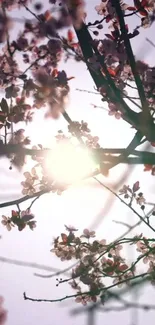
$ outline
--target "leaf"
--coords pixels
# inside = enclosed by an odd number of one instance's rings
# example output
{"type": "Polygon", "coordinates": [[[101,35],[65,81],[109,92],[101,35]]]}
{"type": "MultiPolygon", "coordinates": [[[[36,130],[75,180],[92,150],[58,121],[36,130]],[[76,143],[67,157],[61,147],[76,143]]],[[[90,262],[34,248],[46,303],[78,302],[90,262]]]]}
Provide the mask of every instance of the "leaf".
{"type": "Polygon", "coordinates": [[[126,10],[131,11],[137,10],[136,9],[136,8],[132,6],[129,6],[129,8],[128,6],[126,10]]]}
{"type": "Polygon", "coordinates": [[[44,17],[47,22],[51,17],[51,14],[49,10],[48,10],[44,13],[44,17]]]}
{"type": "Polygon", "coordinates": [[[72,43],[71,46],[75,48],[79,47],[79,43],[72,43]]]}
{"type": "Polygon", "coordinates": [[[134,0],[134,3],[137,10],[139,10],[139,13],[143,16],[148,16],[148,14],[146,10],[142,8],[145,6],[146,6],[147,2],[145,0],[141,2],[138,0],[134,0]]]}
{"type": "Polygon", "coordinates": [[[61,237],[64,244],[66,244],[68,240],[68,238],[66,234],[62,233],[61,232],[61,237]]]}
{"type": "Polygon", "coordinates": [[[106,17],[106,23],[107,23],[113,18],[109,15],[107,16],[106,17]]]}
{"type": "Polygon", "coordinates": [[[21,224],[23,223],[19,224],[18,225],[18,230],[21,231],[25,228],[26,224],[21,224]]]}
{"type": "Polygon", "coordinates": [[[12,217],[18,217],[19,215],[18,211],[12,210],[12,217]]]}
{"type": "Polygon", "coordinates": [[[7,102],[3,97],[0,104],[2,111],[2,112],[6,113],[7,115],[9,111],[9,108],[7,102]]]}
{"type": "Polygon", "coordinates": [[[72,43],[72,42],[74,38],[74,33],[69,29],[68,31],[67,38],[70,43],[72,43]]]}
{"type": "Polygon", "coordinates": [[[68,78],[67,77],[67,81],[69,81],[73,79],[76,79],[74,78],[76,77],[72,76],[68,78]]]}
{"type": "Polygon", "coordinates": [[[55,67],[55,70],[54,68],[52,72],[52,76],[53,78],[57,77],[58,73],[58,71],[55,67]]]}
{"type": "Polygon", "coordinates": [[[106,37],[113,41],[114,39],[114,37],[110,34],[105,34],[106,37]]]}
{"type": "Polygon", "coordinates": [[[28,214],[29,215],[24,214],[26,215],[22,216],[22,221],[27,222],[28,222],[34,218],[34,215],[28,214]]]}
{"type": "Polygon", "coordinates": [[[36,221],[31,221],[27,223],[29,224],[28,225],[31,230],[33,230],[36,226],[36,221]]]}
{"type": "Polygon", "coordinates": [[[136,192],[140,189],[139,182],[138,180],[135,184],[134,182],[133,188],[133,192],[136,192]]]}
{"type": "Polygon", "coordinates": [[[139,35],[139,31],[138,30],[134,30],[134,32],[133,33],[129,33],[128,35],[129,39],[133,38],[139,35]]]}
{"type": "Polygon", "coordinates": [[[6,118],[5,113],[1,112],[0,113],[0,122],[3,124],[5,122],[6,118]]]}
{"type": "Polygon", "coordinates": [[[141,3],[142,8],[143,7],[147,7],[148,5],[148,0],[142,0],[141,3]]]}
{"type": "Polygon", "coordinates": [[[23,174],[26,179],[29,178],[31,178],[31,174],[28,172],[24,172],[23,174]]]}
{"type": "Polygon", "coordinates": [[[108,71],[111,76],[116,76],[117,71],[110,68],[107,68],[108,71]]]}

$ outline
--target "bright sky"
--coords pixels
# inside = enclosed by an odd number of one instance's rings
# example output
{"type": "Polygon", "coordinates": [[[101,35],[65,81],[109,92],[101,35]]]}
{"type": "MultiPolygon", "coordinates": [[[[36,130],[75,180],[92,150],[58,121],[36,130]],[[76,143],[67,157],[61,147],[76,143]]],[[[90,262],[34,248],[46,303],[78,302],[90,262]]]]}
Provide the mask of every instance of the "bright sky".
{"type": "MultiPolygon", "coordinates": [[[[0,244],[0,256],[48,265],[63,269],[68,265],[59,261],[50,251],[53,238],[64,231],[64,224],[72,224],[81,231],[85,228],[96,226],[97,237],[112,240],[116,238],[126,230],[113,222],[114,219],[133,223],[139,220],[119,202],[113,201],[111,196],[93,180],[81,182],[78,186],[65,191],[60,197],[50,193],[40,198],[33,207],[32,211],[35,215],[37,220],[37,227],[34,232],[26,229],[21,233],[13,229],[10,234],[0,225],[0,233],[2,237],[0,244]],[[109,212],[104,219],[104,210],[107,200],[109,199],[109,212]]],[[[63,303],[52,304],[44,303],[34,303],[23,300],[23,292],[26,291],[27,295],[38,298],[54,299],[73,293],[68,285],[63,284],[56,288],[56,279],[42,279],[34,276],[34,272],[43,273],[34,269],[0,263],[0,294],[5,297],[5,306],[9,311],[7,325],[27,325],[31,324],[56,325],[64,324],[71,325],[86,324],[86,315],[81,315],[73,318],[69,315],[72,308],[77,306],[70,300],[63,303]]],[[[92,107],[91,103],[102,106],[101,96],[76,91],[75,88],[93,90],[93,83],[84,65],[71,61],[61,66],[66,70],[68,76],[76,76],[70,83],[71,87],[70,102],[67,110],[72,120],[86,120],[93,134],[100,137],[100,142],[103,147],[125,147],[129,143],[134,132],[126,123],[109,116],[104,110],[92,107]]],[[[1,179],[0,190],[0,201],[4,202],[21,197],[21,190],[20,183],[23,179],[22,175],[14,169],[10,172],[8,160],[1,159],[0,164],[1,179]]],[[[59,121],[44,120],[40,111],[34,121],[27,129],[27,133],[31,134],[32,143],[49,144],[53,135],[55,135],[58,129],[66,128],[66,123],[61,117],[59,121]]],[[[144,31],[132,41],[134,52],[140,59],[144,59],[152,66],[154,62],[154,50],[145,40],[146,36],[153,40],[154,38],[153,27],[144,31]]],[[[128,184],[131,184],[139,179],[142,190],[150,201],[154,201],[154,178],[143,172],[143,166],[134,169],[129,176],[128,184]]],[[[113,324],[117,315],[117,324],[130,324],[130,312],[121,313],[97,314],[96,324],[113,324]]],[[[126,168],[119,166],[112,170],[108,179],[100,178],[111,185],[116,184],[126,168]]],[[[155,299],[154,289],[148,288],[141,291],[140,301],[150,303],[155,299]]],[[[144,325],[147,321],[150,325],[154,324],[154,312],[145,313],[139,311],[139,324],[144,325]]],[[[86,0],[91,22],[98,18],[94,13],[93,7],[100,1],[86,0]]],[[[9,215],[11,208],[1,209],[1,214],[9,215]]],[[[137,233],[144,231],[146,236],[151,234],[143,226],[137,233]]],[[[22,204],[23,210],[28,205],[22,204]]],[[[134,252],[130,251],[129,259],[134,252]]],[[[130,21],[135,25],[133,17],[130,21]]],[[[107,32],[103,30],[103,34],[107,32]]]]}

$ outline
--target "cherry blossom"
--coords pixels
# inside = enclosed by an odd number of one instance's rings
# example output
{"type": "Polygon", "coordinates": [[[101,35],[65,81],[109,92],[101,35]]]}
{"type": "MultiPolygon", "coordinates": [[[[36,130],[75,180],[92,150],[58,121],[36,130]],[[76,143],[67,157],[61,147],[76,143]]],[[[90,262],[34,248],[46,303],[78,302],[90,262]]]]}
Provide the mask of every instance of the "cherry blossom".
{"type": "Polygon", "coordinates": [[[25,195],[31,195],[35,193],[35,189],[34,184],[35,186],[35,181],[38,180],[38,176],[36,172],[35,168],[32,168],[31,173],[29,172],[25,172],[24,175],[26,179],[24,180],[26,181],[22,181],[21,184],[23,187],[22,193],[25,195]]]}
{"type": "MultiPolygon", "coordinates": [[[[12,210],[9,217],[2,215],[1,222],[9,232],[14,227],[21,231],[28,228],[32,230],[36,227],[36,221],[30,209],[37,197],[37,191],[55,193],[59,194],[65,189],[62,184],[57,184],[53,178],[48,176],[46,165],[45,149],[41,143],[28,150],[31,140],[25,134],[25,130],[19,123],[26,124],[31,122],[37,110],[45,110],[45,118],[58,120],[62,116],[69,123],[65,134],[61,129],[55,137],[56,145],[63,141],[70,144],[78,143],[94,154],[103,150],[98,136],[91,133],[87,121],[75,121],[70,118],[67,111],[70,89],[75,74],[68,76],[67,71],[61,69],[61,63],[71,58],[77,63],[81,61],[87,64],[87,68],[92,77],[96,90],[101,98],[108,106],[108,115],[128,122],[135,132],[141,133],[142,137],[137,144],[133,146],[133,152],[125,150],[117,153],[125,160],[132,159],[132,152],[138,160],[140,152],[135,148],[144,141],[148,141],[153,148],[155,143],[153,130],[154,120],[155,92],[155,68],[137,58],[130,48],[130,39],[137,37],[137,42],[141,29],[151,27],[155,19],[155,0],[134,1],[134,7],[121,1],[117,2],[120,7],[120,14],[114,0],[103,0],[94,8],[102,19],[90,23],[83,0],[61,0],[61,6],[58,0],[50,0],[50,8],[44,8],[40,3],[33,5],[38,14],[33,13],[31,0],[2,0],[0,15],[0,42],[2,46],[0,56],[0,88],[4,96],[0,103],[0,128],[2,132],[0,142],[0,149],[15,148],[19,149],[20,154],[8,151],[5,155],[11,164],[10,169],[14,166],[21,170],[25,164],[25,152],[33,152],[31,157],[34,164],[33,170],[24,172],[24,179],[21,184],[23,197],[21,200],[32,199],[30,206],[23,211],[17,201],[16,210],[12,210]],[[8,13],[15,8],[17,10],[22,8],[27,11],[31,18],[23,20],[22,27],[13,40],[10,33],[15,26],[14,12],[8,13]],[[132,25],[127,25],[125,16],[136,16],[138,23],[132,25]],[[126,104],[126,98],[138,107],[139,113],[126,104]],[[130,97],[130,87],[136,91],[138,97],[130,97]],[[143,109],[147,109],[146,116],[147,123],[143,122],[143,109]],[[103,33],[104,23],[107,24],[107,34],[103,33]],[[52,12],[57,5],[56,15],[52,12]]],[[[155,284],[155,248],[154,239],[144,237],[142,234],[129,238],[121,238],[110,244],[107,239],[96,239],[95,231],[86,229],[81,233],[73,226],[65,226],[65,232],[58,235],[53,241],[51,252],[62,261],[76,260],[77,264],[72,270],[68,282],[75,293],[75,301],[84,305],[92,302],[103,301],[103,288],[106,293],[106,279],[110,282],[112,287],[126,285],[136,277],[144,276],[138,273],[137,265],[141,259],[152,283],[155,284]],[[138,256],[130,265],[124,257],[123,245],[134,245],[138,256]]],[[[142,217],[137,211],[139,207],[146,212],[148,203],[141,191],[140,181],[135,181],[132,186],[124,184],[118,194],[111,192],[140,218],[139,222],[143,222],[154,231],[150,221],[150,216],[143,212],[142,217]]],[[[149,161],[144,166],[144,171],[149,171],[153,176],[155,172],[155,166],[149,161]]],[[[0,324],[4,323],[6,314],[1,307],[0,300],[0,324]]],[[[105,161],[99,161],[100,172],[105,175],[102,169],[105,161]]],[[[140,159],[148,158],[145,151],[140,159]]],[[[112,159],[116,158],[111,154],[110,168],[112,159]]],[[[135,143],[135,137],[130,143],[135,143]]],[[[150,213],[152,217],[155,213],[150,213]]]]}
{"type": "Polygon", "coordinates": [[[88,239],[92,237],[95,237],[95,231],[89,231],[88,229],[84,229],[82,237],[88,238],[88,239]]]}
{"type": "Polygon", "coordinates": [[[95,9],[99,15],[107,15],[107,10],[106,9],[108,1],[102,1],[100,4],[100,5],[95,6],[95,9]]]}
{"type": "Polygon", "coordinates": [[[1,223],[5,226],[8,231],[11,231],[12,227],[14,226],[11,220],[11,218],[7,217],[3,215],[2,214],[2,219],[1,223]]]}

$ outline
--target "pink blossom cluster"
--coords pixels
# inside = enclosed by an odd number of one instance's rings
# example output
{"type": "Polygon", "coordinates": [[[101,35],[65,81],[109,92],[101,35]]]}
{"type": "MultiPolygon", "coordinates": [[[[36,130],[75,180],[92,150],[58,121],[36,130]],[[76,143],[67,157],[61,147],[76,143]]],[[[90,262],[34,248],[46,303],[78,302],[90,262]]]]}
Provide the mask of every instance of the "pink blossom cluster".
{"type": "Polygon", "coordinates": [[[27,225],[32,231],[36,226],[36,221],[32,220],[34,219],[34,215],[31,213],[30,209],[25,210],[27,211],[16,211],[12,210],[11,215],[11,217],[7,217],[4,215],[2,215],[2,219],[1,223],[5,226],[8,231],[11,231],[12,228],[16,226],[17,226],[19,231],[22,231],[27,225]]]}
{"type": "MultiPolygon", "coordinates": [[[[121,255],[121,251],[123,247],[119,242],[114,244],[107,244],[105,240],[99,240],[94,239],[95,235],[95,231],[90,231],[85,228],[81,236],[76,236],[75,233],[78,230],[71,226],[65,226],[68,233],[63,233],[58,237],[54,241],[54,246],[51,250],[55,255],[63,261],[67,261],[73,259],[78,260],[76,267],[72,271],[71,276],[72,280],[69,279],[69,283],[74,290],[76,290],[75,299],[76,302],[80,302],[85,305],[87,302],[92,301],[96,302],[101,296],[102,291],[106,286],[106,279],[109,278],[112,280],[113,285],[121,286],[123,282],[127,282],[134,277],[135,273],[135,268],[128,266],[124,259],[121,255]],[[84,290],[86,285],[87,289],[84,290]]],[[[64,281],[60,279],[60,283],[64,281]]]]}

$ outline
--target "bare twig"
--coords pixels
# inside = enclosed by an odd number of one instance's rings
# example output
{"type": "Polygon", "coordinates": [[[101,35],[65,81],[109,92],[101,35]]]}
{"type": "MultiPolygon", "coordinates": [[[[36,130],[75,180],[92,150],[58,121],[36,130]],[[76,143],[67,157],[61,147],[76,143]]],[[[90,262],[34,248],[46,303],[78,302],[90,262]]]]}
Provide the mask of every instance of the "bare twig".
{"type": "Polygon", "coordinates": [[[145,218],[142,217],[133,207],[128,205],[121,197],[106,185],[105,185],[95,177],[93,178],[102,186],[109,191],[116,197],[133,212],[138,216],[140,220],[146,224],[154,233],[155,231],[155,229],[149,224],[148,223],[145,219],[145,218]]]}
{"type": "MultiPolygon", "coordinates": [[[[23,294],[24,300],[27,300],[35,302],[51,302],[49,303],[56,302],[60,302],[68,299],[75,298],[82,295],[82,296],[86,296],[91,294],[91,291],[87,291],[85,292],[79,293],[71,295],[69,295],[56,299],[42,299],[32,298],[28,296],[27,296],[25,292],[23,294]]],[[[130,280],[130,284],[131,288],[136,285],[135,280],[141,278],[143,278],[143,284],[144,282],[144,281],[148,281],[150,278],[147,272],[145,273],[131,277],[130,280]],[[131,281],[134,280],[133,284],[132,285],[131,281]],[[145,276],[146,278],[145,280],[144,278],[145,276]]],[[[101,289],[100,288],[100,293],[104,293],[103,294],[107,291],[119,285],[120,284],[126,283],[126,279],[119,281],[118,282],[108,286],[101,289]]]]}

